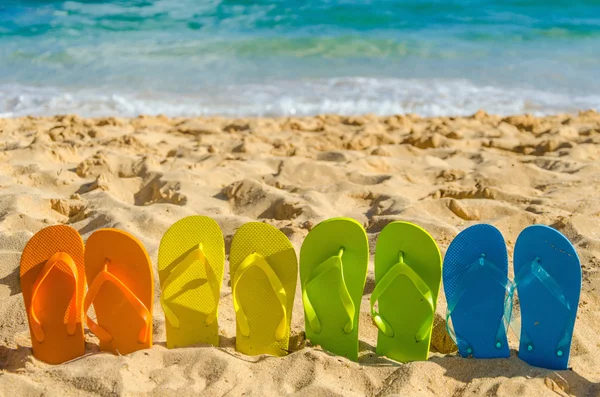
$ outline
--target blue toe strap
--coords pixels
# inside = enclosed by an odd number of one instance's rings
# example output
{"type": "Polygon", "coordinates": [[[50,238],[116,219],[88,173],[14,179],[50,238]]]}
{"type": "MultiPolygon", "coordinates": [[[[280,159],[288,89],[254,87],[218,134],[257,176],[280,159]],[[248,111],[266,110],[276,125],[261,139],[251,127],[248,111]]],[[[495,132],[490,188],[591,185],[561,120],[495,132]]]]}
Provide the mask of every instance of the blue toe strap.
{"type": "MultiPolygon", "coordinates": [[[[571,343],[573,328],[576,318],[577,307],[573,307],[568,300],[560,284],[542,267],[540,258],[536,258],[526,266],[523,267],[519,273],[515,275],[515,285],[526,285],[537,280],[543,285],[560,304],[563,309],[568,311],[570,320],[565,326],[555,350],[556,356],[561,357],[569,347],[571,343]]],[[[521,340],[526,344],[528,351],[532,351],[535,347],[530,339],[523,329],[521,332],[521,340]]]]}
{"type": "Polygon", "coordinates": [[[459,284],[455,289],[460,292],[452,300],[447,302],[448,306],[446,316],[446,327],[447,331],[459,348],[459,351],[464,352],[471,356],[474,353],[472,345],[466,340],[456,333],[451,325],[451,316],[455,309],[459,306],[461,299],[470,286],[476,284],[479,278],[480,272],[484,271],[493,275],[494,279],[506,292],[504,307],[504,313],[497,329],[495,347],[502,348],[507,330],[511,320],[515,286],[501,270],[492,262],[485,258],[485,254],[481,254],[480,258],[469,266],[467,271],[461,278],[459,284]]]}

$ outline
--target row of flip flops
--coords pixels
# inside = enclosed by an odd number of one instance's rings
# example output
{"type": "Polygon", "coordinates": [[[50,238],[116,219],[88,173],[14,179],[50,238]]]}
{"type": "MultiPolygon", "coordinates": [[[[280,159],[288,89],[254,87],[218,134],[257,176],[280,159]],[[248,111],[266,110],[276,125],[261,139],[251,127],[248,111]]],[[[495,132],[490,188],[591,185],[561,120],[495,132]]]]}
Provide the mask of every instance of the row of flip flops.
{"type": "MultiPolygon", "coordinates": [[[[456,236],[446,253],[443,276],[448,307],[447,323],[462,355],[478,357],[508,357],[506,337],[515,286],[521,298],[522,324],[520,356],[531,364],[552,368],[566,368],[581,282],[581,273],[576,253],[568,240],[555,230],[542,226],[530,226],[520,235],[515,252],[515,284],[508,279],[508,261],[503,236],[491,225],[475,225],[456,236]],[[553,305],[548,302],[553,297],[558,303],[553,305]],[[561,327],[560,335],[553,332],[561,327]]],[[[152,266],[143,247],[133,236],[114,229],[101,229],[90,236],[85,247],[78,233],[67,226],[51,226],[37,233],[26,246],[21,262],[21,283],[29,319],[34,355],[45,362],[60,363],[82,355],[84,350],[82,318],[86,318],[89,329],[99,337],[101,350],[124,354],[152,346],[152,266]],[[86,314],[93,303],[97,324],[86,314]],[[85,277],[90,285],[84,299],[85,277]]],[[[435,240],[422,228],[407,222],[392,222],[379,234],[375,256],[375,287],[371,295],[372,320],[379,329],[377,353],[402,362],[427,359],[433,322],[442,275],[442,259],[435,240]]],[[[363,227],[351,218],[336,218],[322,222],[312,229],[303,243],[300,254],[300,271],[307,339],[333,353],[356,360],[358,356],[358,333],[360,305],[365,285],[369,256],[368,240],[363,227]]],[[[268,224],[252,222],[239,227],[232,239],[229,260],[233,303],[236,315],[236,350],[249,355],[266,354],[280,356],[289,352],[289,332],[298,271],[296,253],[285,235],[268,224]]],[[[160,300],[165,316],[168,348],[183,347],[199,343],[219,344],[218,309],[225,259],[223,236],[218,224],[208,217],[192,216],[178,221],[165,233],[159,248],[158,269],[162,293],[160,300]]]]}

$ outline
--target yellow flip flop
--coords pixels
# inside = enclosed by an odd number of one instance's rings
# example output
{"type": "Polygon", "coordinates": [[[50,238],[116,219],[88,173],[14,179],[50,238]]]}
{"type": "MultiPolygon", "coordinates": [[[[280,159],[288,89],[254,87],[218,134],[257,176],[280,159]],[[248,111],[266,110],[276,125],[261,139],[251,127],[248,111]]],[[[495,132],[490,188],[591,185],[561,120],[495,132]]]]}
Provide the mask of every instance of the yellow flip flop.
{"type": "Polygon", "coordinates": [[[290,325],[297,279],[298,268],[296,254],[292,245],[287,237],[277,229],[267,224],[252,221],[239,228],[232,239],[230,254],[230,275],[232,282],[232,291],[234,307],[236,314],[236,348],[239,352],[249,355],[269,354],[280,357],[288,353],[290,325]]]}
{"type": "Polygon", "coordinates": [[[224,271],[224,242],[222,233],[217,223],[211,218],[204,216],[189,216],[178,221],[169,228],[161,240],[158,256],[158,267],[160,283],[162,291],[160,301],[165,317],[168,348],[183,347],[199,343],[204,343],[219,346],[218,309],[220,292],[224,271]]]}
{"type": "Polygon", "coordinates": [[[59,364],[84,355],[85,347],[82,318],[85,287],[84,244],[78,232],[70,226],[56,225],[44,228],[34,235],[24,248],[20,264],[20,282],[28,317],[34,357],[50,364],[59,364]]]}

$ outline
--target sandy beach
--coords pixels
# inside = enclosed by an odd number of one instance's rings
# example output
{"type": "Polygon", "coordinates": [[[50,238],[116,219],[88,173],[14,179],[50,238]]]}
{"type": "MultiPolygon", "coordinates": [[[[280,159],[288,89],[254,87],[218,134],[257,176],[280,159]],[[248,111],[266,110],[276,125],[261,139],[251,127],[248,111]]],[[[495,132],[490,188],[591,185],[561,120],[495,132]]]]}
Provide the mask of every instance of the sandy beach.
{"type": "MultiPolygon", "coordinates": [[[[600,396],[600,119],[600,113],[593,111],[543,117],[489,115],[481,111],[469,117],[367,116],[350,117],[334,115],[292,118],[170,118],[162,116],[143,116],[132,119],[67,116],[0,119],[0,396],[69,396],[73,395],[124,396],[280,396],[455,396],[600,396]],[[70,363],[50,366],[33,358],[19,278],[19,260],[22,249],[35,232],[51,224],[69,224],[87,239],[93,231],[109,226],[131,232],[145,244],[156,270],[157,249],[162,235],[177,219],[196,214],[212,216],[223,229],[227,255],[234,230],[246,222],[260,220],[281,229],[290,239],[298,253],[308,231],[321,220],[338,216],[353,217],[364,225],[370,241],[371,259],[361,310],[359,363],[335,356],[305,342],[301,291],[298,283],[292,320],[292,352],[284,358],[243,356],[235,351],[235,321],[227,261],[219,310],[221,347],[202,346],[170,350],[166,348],[164,317],[157,298],[154,307],[154,348],[123,357],[98,352],[97,339],[86,330],[87,355],[70,363]],[[493,224],[504,234],[511,259],[517,236],[524,227],[538,223],[552,226],[568,237],[579,252],[583,273],[583,286],[574,336],[569,371],[552,371],[529,366],[517,357],[518,339],[510,332],[510,359],[480,360],[460,358],[444,327],[446,300],[440,292],[430,360],[402,365],[375,354],[378,330],[370,321],[368,300],[374,287],[373,258],[376,238],[385,225],[394,220],[411,221],[430,231],[444,253],[453,238],[468,225],[484,222],[493,224]]],[[[161,292],[156,281],[155,298],[161,292]]]]}

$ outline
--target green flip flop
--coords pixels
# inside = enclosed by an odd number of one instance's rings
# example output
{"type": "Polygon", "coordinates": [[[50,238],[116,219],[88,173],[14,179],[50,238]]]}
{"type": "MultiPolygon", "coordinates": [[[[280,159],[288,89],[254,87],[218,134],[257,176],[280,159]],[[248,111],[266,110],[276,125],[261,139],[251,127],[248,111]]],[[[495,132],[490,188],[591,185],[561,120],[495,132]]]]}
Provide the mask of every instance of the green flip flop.
{"type": "Polygon", "coordinates": [[[375,257],[375,274],[376,286],[372,293],[370,302],[372,318],[379,330],[376,353],[397,361],[404,362],[422,360],[427,360],[430,346],[432,325],[440,286],[442,269],[442,258],[438,247],[432,236],[419,226],[405,222],[392,222],[383,229],[378,238],[375,257]],[[379,312],[374,311],[377,301],[379,312]]]}
{"type": "Polygon", "coordinates": [[[303,243],[300,255],[300,270],[305,319],[306,337],[314,344],[319,345],[324,349],[336,354],[356,361],[358,357],[358,333],[360,305],[366,279],[369,256],[368,240],[363,226],[351,218],[333,218],[320,223],[310,231],[303,243]]]}

